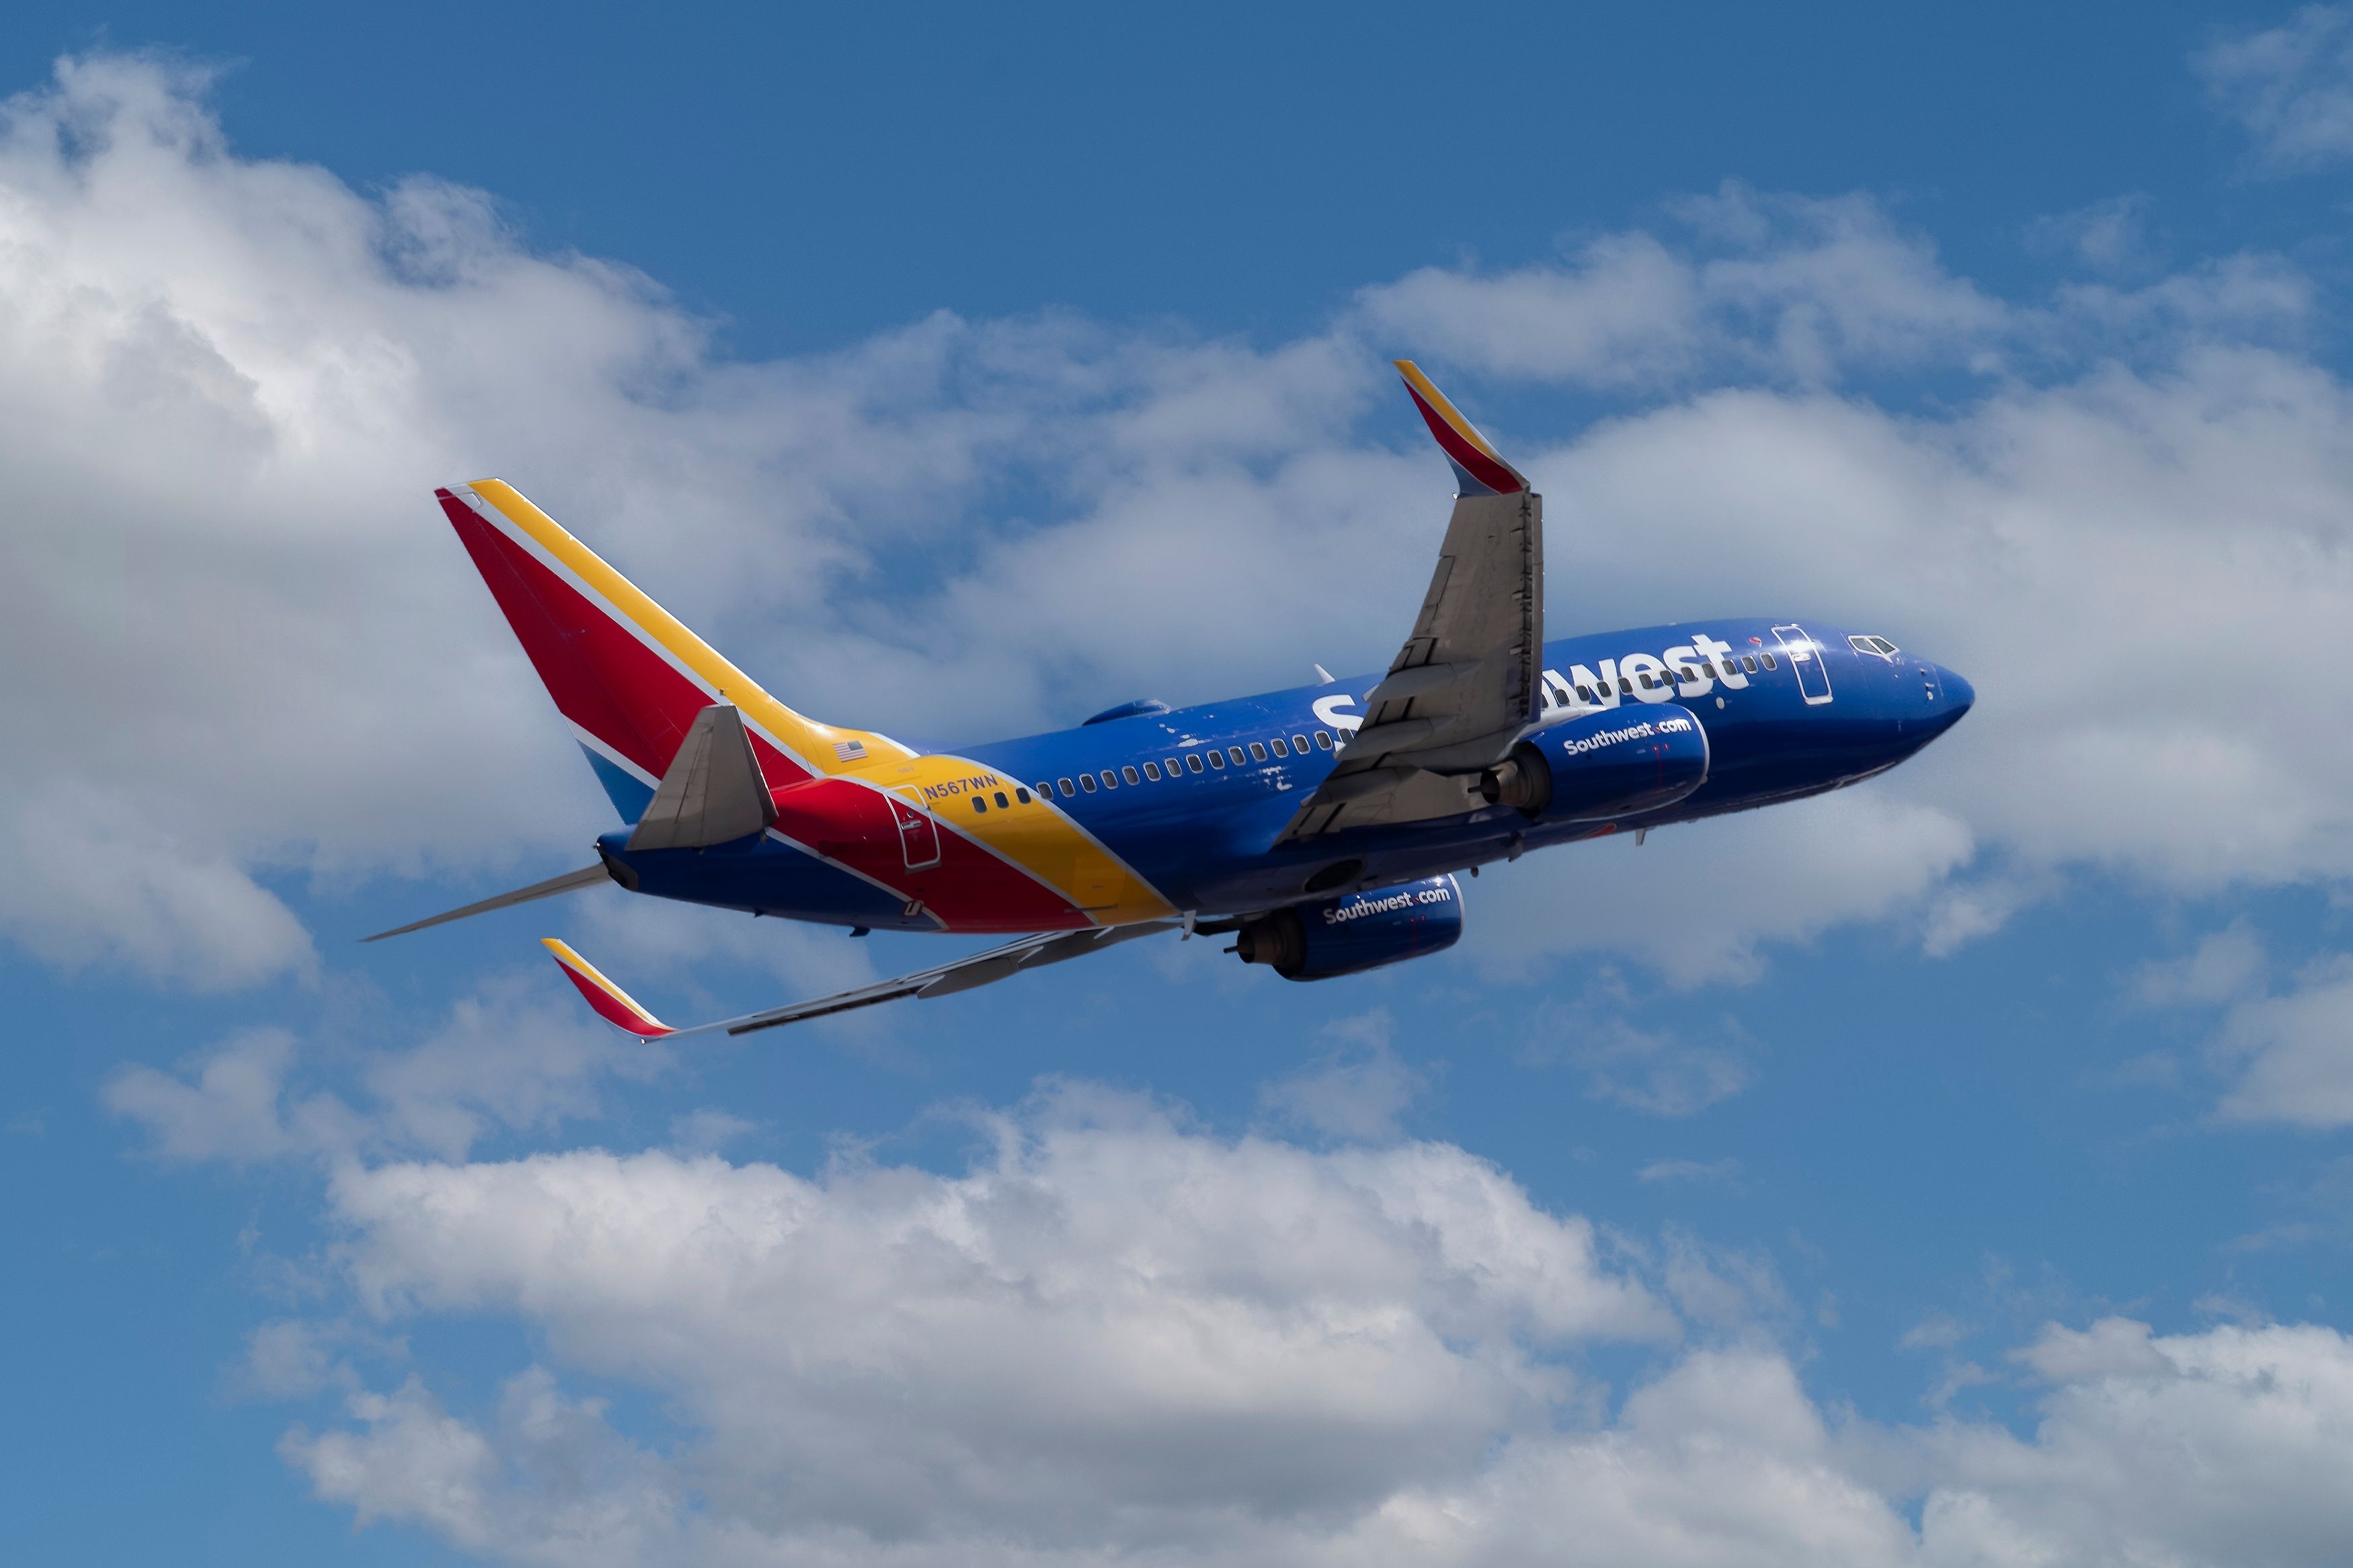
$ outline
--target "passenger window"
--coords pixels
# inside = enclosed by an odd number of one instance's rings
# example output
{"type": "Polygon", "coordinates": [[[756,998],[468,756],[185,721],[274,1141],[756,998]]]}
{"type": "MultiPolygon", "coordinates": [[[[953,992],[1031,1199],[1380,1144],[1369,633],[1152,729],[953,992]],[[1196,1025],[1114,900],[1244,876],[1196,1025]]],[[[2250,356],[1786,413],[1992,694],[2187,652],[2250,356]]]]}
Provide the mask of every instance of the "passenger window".
{"type": "Polygon", "coordinates": [[[1268,743],[1274,756],[1281,758],[1287,756],[1288,752],[1284,739],[1281,736],[1275,736],[1268,743]]]}
{"type": "Polygon", "coordinates": [[[987,802],[981,796],[976,795],[972,797],[972,803],[976,814],[986,814],[987,807],[987,802]]]}
{"type": "Polygon", "coordinates": [[[1087,793],[1093,793],[1098,789],[1093,774],[1082,774],[1079,778],[1079,782],[1082,789],[1087,793]]]}
{"type": "Polygon", "coordinates": [[[1314,733],[1314,742],[1317,749],[1330,751],[1332,743],[1330,735],[1326,731],[1317,730],[1314,733]]]}
{"type": "Polygon", "coordinates": [[[1125,783],[1132,785],[1140,784],[1140,776],[1137,769],[1132,765],[1124,765],[1121,771],[1125,783]]]}
{"type": "Polygon", "coordinates": [[[994,800],[997,809],[1009,809],[1009,804],[1006,794],[1001,791],[994,793],[994,800]]]}
{"type": "Polygon", "coordinates": [[[1244,765],[1246,761],[1245,754],[1241,747],[1238,746],[1228,747],[1228,755],[1232,763],[1238,766],[1244,765]]]}
{"type": "Polygon", "coordinates": [[[1745,671],[1749,674],[1757,673],[1758,668],[1757,659],[1753,656],[1743,656],[1741,662],[1745,671]]]}
{"type": "Polygon", "coordinates": [[[1249,748],[1253,761],[1261,763],[1268,760],[1268,754],[1264,746],[1261,742],[1251,742],[1249,748]]]}
{"type": "Polygon", "coordinates": [[[1203,772],[1203,764],[1200,755],[1197,753],[1187,754],[1185,760],[1188,769],[1195,773],[1199,773],[1203,772]]]}
{"type": "Polygon", "coordinates": [[[1066,798],[1073,796],[1075,793],[1071,778],[1062,777],[1058,782],[1060,794],[1066,798]]]}
{"type": "Polygon", "coordinates": [[[1304,735],[1294,734],[1292,738],[1292,742],[1294,752],[1303,757],[1309,750],[1309,742],[1304,735]]]}
{"type": "Polygon", "coordinates": [[[1634,695],[1631,682],[1627,679],[1621,676],[1618,681],[1621,696],[1630,696],[1634,695]]]}
{"type": "Polygon", "coordinates": [[[1015,795],[1018,803],[1024,805],[1031,804],[1032,798],[1031,792],[1026,788],[1016,787],[1015,795]]]}
{"type": "Polygon", "coordinates": [[[1107,769],[1102,771],[1101,776],[1103,786],[1107,789],[1115,789],[1119,784],[1119,779],[1113,770],[1107,769]]]}
{"type": "Polygon", "coordinates": [[[1764,668],[1767,671],[1775,670],[1777,667],[1775,656],[1770,651],[1761,654],[1761,658],[1764,668]]]}
{"type": "Polygon", "coordinates": [[[1177,777],[1183,771],[1181,758],[1171,757],[1167,759],[1165,765],[1167,776],[1172,779],[1177,777]]]}
{"type": "Polygon", "coordinates": [[[1147,762],[1143,768],[1144,777],[1150,782],[1159,782],[1162,776],[1158,763],[1155,762],[1147,762]]]}
{"type": "Polygon", "coordinates": [[[1576,689],[1576,693],[1580,701],[1590,703],[1597,702],[1598,699],[1593,691],[1587,686],[1579,684],[1576,689]]]}
{"type": "Polygon", "coordinates": [[[1222,752],[1213,749],[1207,753],[1209,765],[1213,768],[1221,769],[1226,766],[1226,760],[1222,752]]]}

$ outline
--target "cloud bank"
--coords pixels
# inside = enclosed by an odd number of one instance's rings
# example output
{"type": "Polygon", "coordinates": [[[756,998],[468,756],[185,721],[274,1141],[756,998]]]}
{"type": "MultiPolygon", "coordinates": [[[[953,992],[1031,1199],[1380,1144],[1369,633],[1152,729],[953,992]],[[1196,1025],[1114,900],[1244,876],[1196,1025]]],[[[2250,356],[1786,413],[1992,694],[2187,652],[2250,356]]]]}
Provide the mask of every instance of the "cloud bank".
{"type": "Polygon", "coordinates": [[[282,1368],[298,1343],[312,1385],[344,1389],[335,1420],[290,1431],[280,1450],[322,1497],[513,1562],[1054,1563],[1135,1556],[1176,1563],[2324,1563],[2353,1521],[2339,1479],[2353,1452],[2353,1342],[2321,1326],[2225,1327],[2170,1337],[2121,1318],[2047,1329],[2012,1359],[2041,1394],[2031,1433],[1962,1420],[1884,1427],[1820,1409],[1752,1314],[1702,1330],[1703,1302],[1740,1298],[1701,1260],[1605,1243],[1586,1220],[1544,1213],[1496,1169],[1449,1144],[1400,1142],[1314,1152],[1260,1138],[1219,1139],[1153,1103],[1072,1084],[976,1124],[984,1147],[957,1175],[845,1159],[812,1178],[718,1158],[579,1152],[483,1164],[404,1163],[344,1170],[330,1189],[347,1324],[257,1340],[257,1357],[282,1368]],[[335,1355],[339,1344],[396,1345],[407,1326],[472,1317],[521,1321],[543,1349],[480,1410],[455,1411],[393,1351],[335,1355]],[[1658,1347],[1655,1367],[1619,1392],[1576,1370],[1582,1352],[1613,1342],[1658,1347]],[[669,1414],[648,1429],[566,1382],[643,1389],[669,1414]]]}
{"type": "Polygon", "coordinates": [[[2353,613],[2353,450],[2344,386],[2306,353],[2311,286],[2279,258],[2224,257],[2129,289],[2093,279],[2025,302],[1988,295],[1868,197],[1798,198],[1730,188],[1666,208],[1659,223],[1504,273],[1434,268],[1367,288],[1320,333],[1265,347],[1050,317],[972,322],[944,314],[824,356],[731,363],[652,280],[593,258],[531,251],[484,195],[420,177],[369,195],[313,167],[243,158],[226,143],[189,72],[119,55],[61,61],[54,83],[8,101],[0,131],[0,437],[22,520],[0,546],[22,602],[0,635],[14,663],[48,674],[8,692],[0,926],[45,959],[213,987],[311,971],[316,957],[271,886],[572,853],[604,809],[426,499],[432,484],[494,470],[512,479],[804,706],[944,740],[1048,724],[1131,690],[1198,699],[1387,652],[1441,518],[1446,479],[1388,390],[1379,353],[1408,346],[1507,413],[1514,386],[1580,386],[1616,399],[1617,414],[1572,437],[1491,420],[1555,500],[1551,616],[1556,629],[1755,609],[1862,618],[1971,675],[1980,710],[1940,752],[1817,816],[1718,835],[1683,857],[1734,882],[1802,887],[1765,919],[1742,900],[1715,910],[1697,943],[1665,928],[1690,867],[1623,879],[1620,929],[1583,924],[1565,890],[1609,868],[1535,862],[1472,948],[1492,963],[1619,948],[1681,983],[1754,973],[1759,946],[1859,919],[1908,919],[1933,947],[1987,930],[2069,868],[2100,868],[2184,893],[2353,873],[2347,685],[2305,678],[2304,640],[2353,613]],[[1925,377],[1943,390],[1909,411],[1900,389],[1925,377]]]}

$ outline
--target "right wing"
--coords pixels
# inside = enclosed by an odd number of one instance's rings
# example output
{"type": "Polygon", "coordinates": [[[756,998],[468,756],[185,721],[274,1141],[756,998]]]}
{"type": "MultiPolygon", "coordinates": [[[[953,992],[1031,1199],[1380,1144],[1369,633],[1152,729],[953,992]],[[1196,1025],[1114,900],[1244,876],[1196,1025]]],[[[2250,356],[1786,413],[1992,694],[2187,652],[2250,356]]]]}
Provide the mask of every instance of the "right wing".
{"type": "Polygon", "coordinates": [[[1300,839],[1344,827],[1427,820],[1473,811],[1487,804],[1477,788],[1480,773],[1504,759],[1537,712],[1543,640],[1542,499],[1409,360],[1396,363],[1423,418],[1457,472],[1458,495],[1425,601],[1386,678],[1367,695],[1365,721],[1345,746],[1333,771],[1287,825],[1279,841],[1300,839]]]}
{"type": "Polygon", "coordinates": [[[733,1036],[871,1005],[906,996],[927,998],[975,988],[1025,971],[1079,957],[1137,937],[1176,928],[1177,922],[1163,921],[1029,936],[940,965],[856,989],[687,1028],[671,1028],[643,1008],[565,943],[554,938],[542,941],[600,1018],[643,1038],[672,1038],[723,1031],[733,1036]]]}

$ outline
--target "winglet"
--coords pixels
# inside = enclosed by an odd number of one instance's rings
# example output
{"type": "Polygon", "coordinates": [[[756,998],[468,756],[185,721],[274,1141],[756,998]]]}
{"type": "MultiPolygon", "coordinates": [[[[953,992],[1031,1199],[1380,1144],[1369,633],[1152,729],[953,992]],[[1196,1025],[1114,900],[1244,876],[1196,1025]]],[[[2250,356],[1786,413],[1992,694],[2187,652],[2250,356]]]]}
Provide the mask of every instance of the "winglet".
{"type": "Polygon", "coordinates": [[[675,1033],[621,990],[568,945],[558,939],[542,939],[544,945],[598,1016],[612,1025],[645,1038],[658,1038],[675,1033]]]}
{"type": "Polygon", "coordinates": [[[1428,426],[1455,468],[1464,494],[1513,494],[1530,489],[1525,478],[1505,461],[1477,428],[1452,405],[1412,361],[1394,361],[1428,426]]]}

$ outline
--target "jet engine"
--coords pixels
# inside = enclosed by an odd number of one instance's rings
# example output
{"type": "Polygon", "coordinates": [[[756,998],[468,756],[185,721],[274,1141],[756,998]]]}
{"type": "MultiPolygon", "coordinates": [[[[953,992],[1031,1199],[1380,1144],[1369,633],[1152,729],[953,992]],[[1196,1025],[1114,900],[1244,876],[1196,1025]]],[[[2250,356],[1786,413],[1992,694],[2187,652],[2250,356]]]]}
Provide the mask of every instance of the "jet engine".
{"type": "Polygon", "coordinates": [[[1239,930],[1235,951],[1246,963],[1267,963],[1286,979],[1306,981],[1362,972],[1449,948],[1460,938],[1462,924],[1461,896],[1454,876],[1442,876],[1280,910],[1245,921],[1239,930]]]}
{"type": "Polygon", "coordinates": [[[1507,759],[1482,775],[1480,791],[1489,803],[1514,805],[1531,819],[1556,821],[1605,820],[1663,807],[1687,796],[1705,783],[1709,763],[1708,742],[1698,717],[1679,705],[1664,703],[1629,709],[1608,709],[1556,723],[1517,743],[1507,759]]]}

